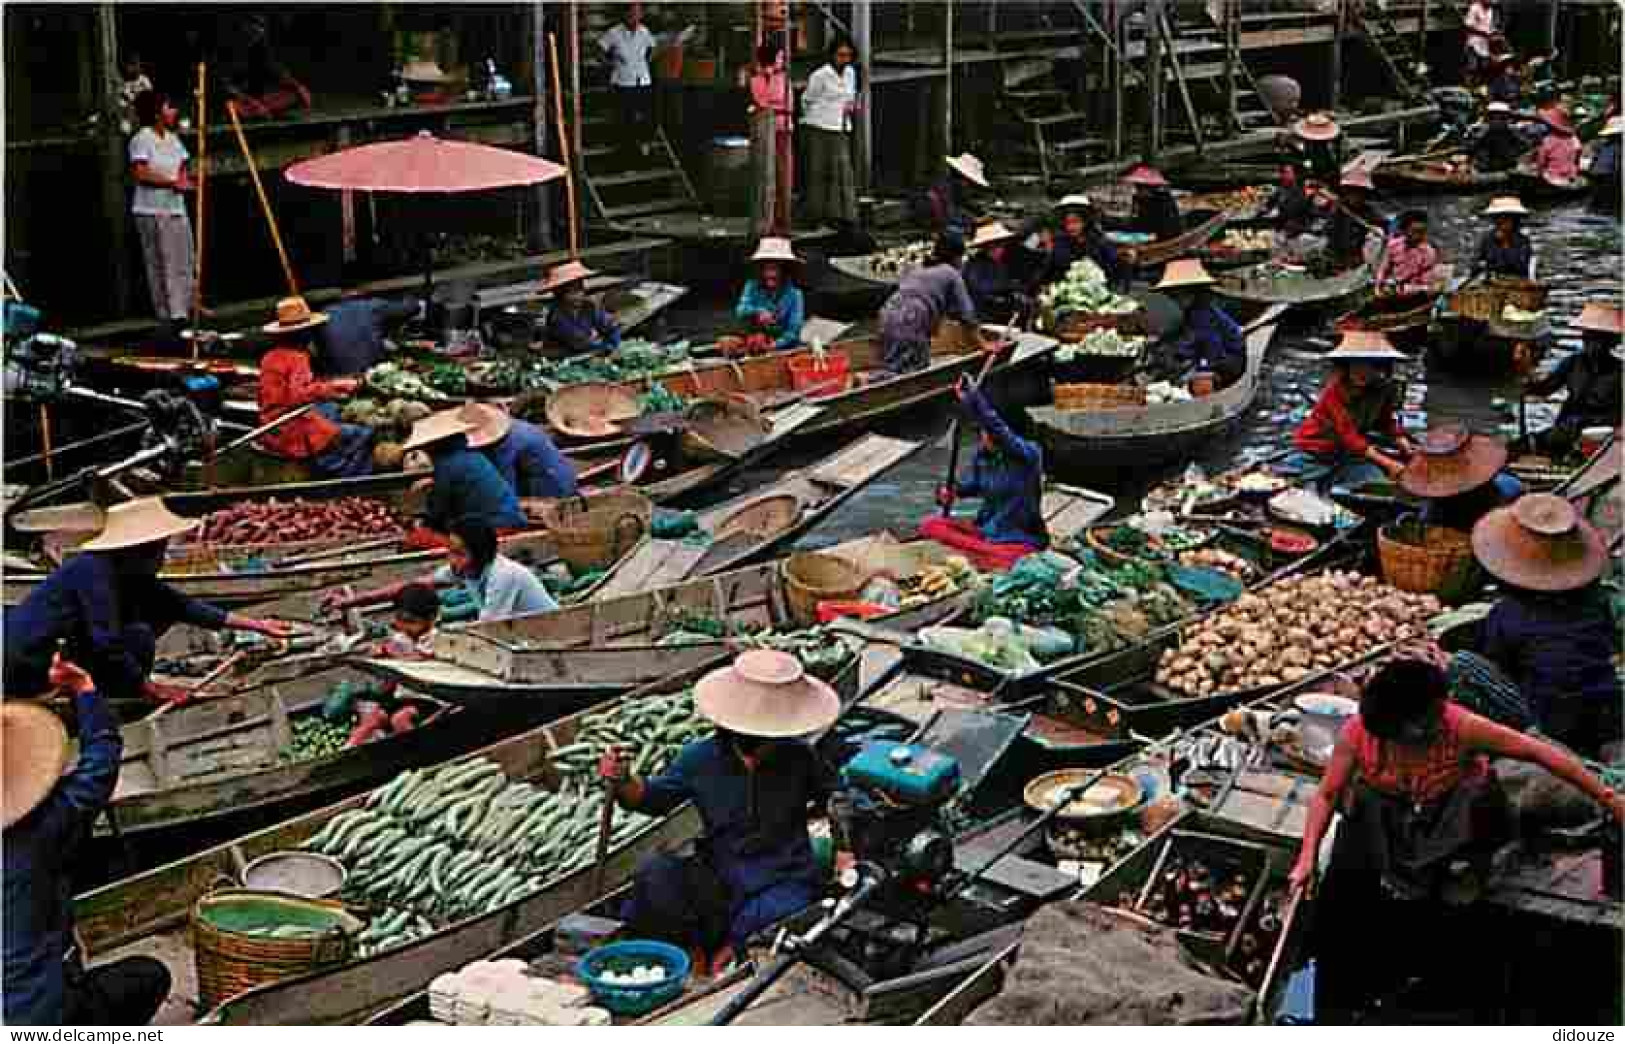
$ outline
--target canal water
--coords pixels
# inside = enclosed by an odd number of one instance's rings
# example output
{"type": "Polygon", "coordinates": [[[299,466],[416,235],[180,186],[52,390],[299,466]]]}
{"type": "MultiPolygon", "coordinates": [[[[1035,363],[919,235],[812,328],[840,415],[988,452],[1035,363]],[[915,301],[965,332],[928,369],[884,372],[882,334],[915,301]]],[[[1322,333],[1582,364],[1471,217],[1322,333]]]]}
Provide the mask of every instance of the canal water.
{"type": "MultiPolygon", "coordinates": [[[[1538,275],[1552,287],[1548,305],[1554,340],[1543,365],[1549,366],[1579,345],[1579,335],[1571,325],[1587,300],[1619,300],[1621,288],[1622,227],[1617,217],[1596,213],[1581,203],[1537,208],[1525,225],[1539,256],[1538,275]]],[[[863,490],[802,539],[798,548],[818,548],[887,528],[903,536],[935,509],[934,494],[945,478],[950,455],[946,434],[954,412],[944,403],[916,410],[877,429],[880,433],[924,441],[922,450],[863,490]]],[[[1271,351],[1265,385],[1253,411],[1230,437],[1215,440],[1194,462],[1212,471],[1222,470],[1245,458],[1262,457],[1283,448],[1318,394],[1326,369],[1322,356],[1335,342],[1328,322],[1318,329],[1283,329],[1271,351]]],[[[1481,378],[1429,369],[1421,352],[1399,370],[1407,385],[1406,426],[1417,431],[1440,421],[1462,421],[1478,432],[1516,434],[1516,378],[1481,378]]],[[[1489,197],[1384,198],[1382,205],[1389,214],[1416,206],[1431,214],[1431,236],[1445,260],[1465,269],[1487,224],[1478,216],[1489,197]]],[[[731,496],[761,487],[785,470],[833,452],[833,445],[804,445],[738,477],[727,492],[731,496]]],[[[1118,498],[1118,512],[1134,511],[1145,492],[1186,465],[1156,471],[1126,473],[1109,485],[1096,481],[1095,487],[1118,498]]],[[[1531,399],[1528,404],[1528,426],[1537,431],[1555,415],[1556,405],[1531,399]]],[[[966,431],[959,461],[964,468],[973,452],[970,432],[966,431]]],[[[1026,426],[1019,410],[1010,410],[1012,423],[1026,426]]],[[[681,328],[686,317],[679,314],[673,321],[681,328]]]]}

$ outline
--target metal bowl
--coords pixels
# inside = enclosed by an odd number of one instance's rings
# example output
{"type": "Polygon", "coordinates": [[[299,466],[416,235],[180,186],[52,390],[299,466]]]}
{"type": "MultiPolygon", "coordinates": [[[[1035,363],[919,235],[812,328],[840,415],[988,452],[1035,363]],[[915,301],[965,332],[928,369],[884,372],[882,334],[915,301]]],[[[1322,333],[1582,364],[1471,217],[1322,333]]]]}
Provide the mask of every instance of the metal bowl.
{"type": "Polygon", "coordinates": [[[246,864],[241,875],[243,887],[254,890],[277,892],[309,899],[328,899],[336,897],[346,882],[347,872],[339,861],[314,853],[294,851],[273,852],[246,864]]]}
{"type": "MultiPolygon", "coordinates": [[[[1056,819],[1084,828],[1088,832],[1113,829],[1124,818],[1133,814],[1144,801],[1144,791],[1137,779],[1125,774],[1108,774],[1100,779],[1092,788],[1057,814],[1056,819]]],[[[1089,769],[1065,769],[1045,774],[1031,781],[1024,790],[1023,797],[1027,806],[1041,813],[1050,811],[1058,801],[1062,792],[1093,775],[1089,769]]]]}

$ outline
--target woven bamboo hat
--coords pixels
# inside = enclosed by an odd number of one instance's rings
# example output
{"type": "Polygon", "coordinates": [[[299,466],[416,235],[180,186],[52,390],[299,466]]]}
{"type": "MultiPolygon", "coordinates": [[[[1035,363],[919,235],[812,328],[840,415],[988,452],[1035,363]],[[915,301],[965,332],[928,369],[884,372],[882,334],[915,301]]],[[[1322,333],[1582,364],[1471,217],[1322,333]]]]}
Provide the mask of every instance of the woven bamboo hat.
{"type": "Polygon", "coordinates": [[[1394,348],[1386,335],[1379,331],[1359,329],[1344,330],[1338,346],[1324,357],[1328,362],[1362,362],[1395,363],[1406,360],[1406,356],[1394,348]]]}
{"type": "Polygon", "coordinates": [[[1618,335],[1625,334],[1625,314],[1619,306],[1593,302],[1585,305],[1575,325],[1580,330],[1618,335]]]}
{"type": "Polygon", "coordinates": [[[1166,266],[1161,280],[1154,289],[1163,290],[1192,287],[1212,286],[1216,282],[1198,259],[1180,259],[1169,262],[1166,266]]]}
{"type": "Polygon", "coordinates": [[[262,327],[263,332],[274,335],[296,332],[315,328],[327,322],[328,318],[325,313],[313,312],[305,298],[301,296],[292,296],[278,301],[276,308],[276,319],[262,327]]]}
{"type": "Polygon", "coordinates": [[[1595,581],[1605,569],[1608,557],[1601,537],[1590,523],[1580,517],[1574,506],[1561,496],[1549,494],[1527,494],[1511,506],[1494,509],[1477,523],[1471,535],[1474,554],[1489,573],[1506,583],[1529,591],[1560,592],[1579,589],[1595,581]]]}
{"type": "Polygon", "coordinates": [[[408,452],[452,436],[472,432],[472,426],[460,416],[460,409],[452,409],[438,412],[414,423],[409,437],[402,447],[404,452],[408,452]]]}
{"type": "Polygon", "coordinates": [[[1076,210],[1094,210],[1094,202],[1087,194],[1075,193],[1064,196],[1056,205],[1055,209],[1060,212],[1064,212],[1076,210]]]}
{"type": "Polygon", "coordinates": [[[994,221],[980,225],[968,247],[975,249],[1013,240],[1018,234],[1010,230],[1002,222],[994,221]]]}
{"type": "Polygon", "coordinates": [[[1154,168],[1145,164],[1140,164],[1131,169],[1123,178],[1124,182],[1133,185],[1153,187],[1166,187],[1169,183],[1164,175],[1154,168]]]}
{"type": "Polygon", "coordinates": [[[470,402],[464,404],[457,412],[459,419],[470,426],[467,436],[470,448],[477,449],[494,444],[507,435],[513,424],[513,418],[507,411],[498,406],[485,403],[470,402]]]}
{"type": "Polygon", "coordinates": [[[553,292],[577,283],[582,282],[598,273],[580,262],[572,260],[556,266],[549,271],[540,285],[540,292],[545,293],[553,292]]]}
{"type": "Polygon", "coordinates": [[[808,736],[822,731],[834,723],[840,712],[840,699],[826,683],[808,675],[797,657],[784,651],[760,649],[742,652],[731,665],[708,673],[696,686],[695,701],[698,712],[709,721],[732,732],[760,738],[790,738],[808,736]]]}
{"type": "Polygon", "coordinates": [[[1491,218],[1499,216],[1514,216],[1521,217],[1526,216],[1530,213],[1518,197],[1495,197],[1482,213],[1481,216],[1491,218]]]}
{"type": "Polygon", "coordinates": [[[0,701],[0,825],[9,828],[39,805],[51,791],[67,767],[69,738],[66,730],[56,715],[40,705],[22,700],[0,701]]]}
{"type": "Polygon", "coordinates": [[[756,250],[751,258],[751,262],[800,263],[801,259],[795,253],[789,239],[769,236],[761,239],[756,250]]]}
{"type": "Polygon", "coordinates": [[[1485,111],[1490,115],[1510,115],[1513,111],[1512,107],[1508,104],[1500,101],[1490,102],[1485,111]]]}
{"type": "Polygon", "coordinates": [[[1416,441],[1417,453],[1411,457],[1398,479],[1399,486],[1412,495],[1427,498],[1451,497],[1478,488],[1491,480],[1505,466],[1508,454],[1504,445],[1493,437],[1471,433],[1461,425],[1446,425],[1430,429],[1416,441]]]}
{"type": "Polygon", "coordinates": [[[967,152],[957,156],[946,157],[946,162],[949,167],[967,179],[983,188],[990,187],[987,179],[983,162],[977,157],[967,152]]]}
{"type": "Polygon", "coordinates": [[[1292,124],[1292,132],[1298,137],[1308,141],[1332,141],[1341,135],[1340,127],[1328,113],[1318,112],[1307,115],[1292,124]]]}
{"type": "Polygon", "coordinates": [[[83,551],[109,551],[135,547],[167,539],[194,530],[201,524],[200,520],[187,519],[172,513],[159,497],[148,497],[120,504],[107,510],[103,527],[98,535],[80,546],[83,551]]]}

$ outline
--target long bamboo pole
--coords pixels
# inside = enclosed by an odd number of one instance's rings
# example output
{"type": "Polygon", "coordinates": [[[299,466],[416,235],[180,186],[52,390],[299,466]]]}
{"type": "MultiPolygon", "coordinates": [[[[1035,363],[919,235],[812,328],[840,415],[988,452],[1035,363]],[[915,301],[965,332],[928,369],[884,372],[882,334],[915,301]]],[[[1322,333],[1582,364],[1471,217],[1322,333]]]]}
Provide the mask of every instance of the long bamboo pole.
{"type": "Polygon", "coordinates": [[[194,362],[199,358],[201,340],[198,334],[202,327],[204,277],[207,167],[207,130],[206,63],[200,62],[198,66],[197,110],[197,155],[196,220],[194,262],[194,288],[192,308],[192,351],[194,362]]]}
{"type": "Polygon", "coordinates": [[[570,255],[573,260],[579,259],[580,253],[578,225],[579,221],[575,180],[575,167],[571,142],[565,121],[556,36],[549,32],[548,40],[560,151],[566,175],[569,243],[570,255]]]}
{"type": "Polygon", "coordinates": [[[245,159],[246,166],[268,224],[269,231],[281,263],[291,296],[299,296],[300,290],[274,215],[241,126],[234,101],[228,101],[226,107],[238,142],[245,159]]]}

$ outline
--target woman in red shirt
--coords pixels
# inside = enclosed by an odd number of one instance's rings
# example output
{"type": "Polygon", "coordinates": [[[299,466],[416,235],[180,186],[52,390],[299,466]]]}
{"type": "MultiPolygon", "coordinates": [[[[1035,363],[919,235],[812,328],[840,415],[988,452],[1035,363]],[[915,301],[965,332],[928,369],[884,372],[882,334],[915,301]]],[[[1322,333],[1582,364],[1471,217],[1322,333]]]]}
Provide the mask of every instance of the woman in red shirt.
{"type": "Polygon", "coordinates": [[[1358,485],[1388,475],[1395,478],[1404,469],[1404,462],[1374,444],[1374,439],[1389,442],[1403,454],[1409,453],[1409,443],[1399,424],[1398,411],[1402,399],[1401,386],[1392,379],[1392,365],[1407,358],[1392,347],[1385,336],[1375,331],[1347,330],[1337,348],[1325,357],[1335,368],[1316,403],[1294,433],[1295,452],[1280,469],[1321,485],[1358,485]]]}
{"type": "Polygon", "coordinates": [[[1492,855],[1510,836],[1509,809],[1488,761],[1495,757],[1534,763],[1588,795],[1617,821],[1625,822],[1625,801],[1565,749],[1497,724],[1449,701],[1446,674],[1429,659],[1403,657],[1386,662],[1365,686],[1358,713],[1343,730],[1308,812],[1302,846],[1289,878],[1294,891],[1312,888],[1320,849],[1334,810],[1342,813],[1319,901],[1311,947],[1316,959],[1316,1023],[1344,1022],[1415,975],[1459,974],[1471,953],[1452,909],[1476,900],[1492,855]]]}
{"type": "MultiPolygon", "coordinates": [[[[347,398],[358,385],[357,379],[315,380],[310,362],[315,331],[327,321],[325,314],[312,312],[302,296],[279,300],[276,320],[262,327],[275,340],[272,348],[261,358],[258,402],[262,426],[305,404],[347,398]]],[[[260,448],[273,455],[305,463],[315,478],[333,478],[366,475],[372,471],[372,429],[338,422],[337,412],[323,405],[276,428],[260,438],[260,448]]]]}

